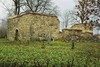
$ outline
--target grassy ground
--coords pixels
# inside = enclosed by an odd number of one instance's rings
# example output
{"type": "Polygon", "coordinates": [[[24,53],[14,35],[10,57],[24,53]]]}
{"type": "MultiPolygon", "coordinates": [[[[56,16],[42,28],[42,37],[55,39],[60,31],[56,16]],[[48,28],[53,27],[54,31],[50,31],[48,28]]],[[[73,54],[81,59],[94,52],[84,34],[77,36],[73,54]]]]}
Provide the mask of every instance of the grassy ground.
{"type": "Polygon", "coordinates": [[[75,43],[75,49],[72,50],[71,47],[71,43],[69,42],[65,42],[57,41],[51,42],[50,46],[47,42],[46,43],[45,41],[43,46],[43,42],[33,41],[35,42],[30,42],[29,44],[25,43],[23,44],[16,42],[10,42],[5,39],[0,39],[0,67],[100,67],[100,42],[79,42],[75,43]]]}

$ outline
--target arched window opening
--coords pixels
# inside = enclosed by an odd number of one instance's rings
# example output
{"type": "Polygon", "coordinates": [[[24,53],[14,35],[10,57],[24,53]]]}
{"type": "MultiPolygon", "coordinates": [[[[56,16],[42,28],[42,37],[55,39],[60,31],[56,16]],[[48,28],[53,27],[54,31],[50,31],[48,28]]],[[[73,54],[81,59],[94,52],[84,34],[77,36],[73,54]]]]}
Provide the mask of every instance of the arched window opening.
{"type": "Polygon", "coordinates": [[[15,31],[15,40],[18,41],[19,32],[17,28],[15,31]]]}

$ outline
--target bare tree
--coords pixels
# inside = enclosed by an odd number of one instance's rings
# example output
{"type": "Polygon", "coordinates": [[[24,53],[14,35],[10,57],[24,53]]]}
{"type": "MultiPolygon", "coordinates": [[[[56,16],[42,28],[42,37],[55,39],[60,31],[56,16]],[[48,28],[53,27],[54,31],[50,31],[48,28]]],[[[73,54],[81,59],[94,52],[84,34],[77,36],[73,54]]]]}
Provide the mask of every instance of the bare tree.
{"type": "Polygon", "coordinates": [[[70,11],[66,11],[62,17],[63,21],[64,28],[67,28],[69,23],[70,24],[72,25],[78,22],[79,22],[78,19],[78,18],[75,13],[75,11],[71,10],[70,11]]]}
{"type": "Polygon", "coordinates": [[[87,1],[85,0],[78,0],[78,5],[76,5],[77,9],[78,9],[77,14],[77,15],[80,19],[82,23],[86,20],[86,16],[88,11],[87,8],[87,1]]]}
{"type": "Polygon", "coordinates": [[[2,23],[1,21],[0,28],[0,37],[3,38],[7,37],[7,21],[2,19],[1,18],[2,23]]]}
{"type": "Polygon", "coordinates": [[[57,12],[57,7],[55,5],[54,7],[51,1],[51,0],[25,0],[24,2],[27,4],[25,5],[27,9],[26,11],[38,12],[39,13],[53,15],[51,14],[56,14],[57,12]]]}
{"type": "Polygon", "coordinates": [[[0,1],[4,6],[4,7],[10,16],[13,15],[18,15],[22,13],[23,12],[35,12],[39,13],[52,15],[56,15],[58,10],[57,11],[57,6],[53,6],[53,2],[52,4],[51,0],[10,0],[13,2],[11,4],[13,5],[9,7],[9,6],[4,3],[6,2],[0,1]]]}
{"type": "Polygon", "coordinates": [[[14,10],[13,6],[11,6],[12,4],[11,2],[11,5],[8,5],[3,1],[2,0],[0,1],[3,6],[2,6],[7,13],[9,17],[10,16],[14,15],[14,10]]]}
{"type": "Polygon", "coordinates": [[[20,13],[20,0],[13,0],[15,8],[15,15],[19,15],[20,13]]]}
{"type": "MultiPolygon", "coordinates": [[[[87,21],[86,20],[89,20],[93,22],[97,21],[99,17],[100,18],[100,7],[99,7],[100,6],[99,3],[100,3],[100,1],[99,0],[97,1],[97,0],[78,0],[78,5],[76,5],[77,8],[79,10],[77,11],[77,15],[80,18],[82,23],[87,23],[87,21]],[[92,19],[91,19],[92,18],[92,19]],[[94,20],[93,19],[94,19],[94,20]]],[[[99,20],[100,20],[100,19],[99,20]]]]}

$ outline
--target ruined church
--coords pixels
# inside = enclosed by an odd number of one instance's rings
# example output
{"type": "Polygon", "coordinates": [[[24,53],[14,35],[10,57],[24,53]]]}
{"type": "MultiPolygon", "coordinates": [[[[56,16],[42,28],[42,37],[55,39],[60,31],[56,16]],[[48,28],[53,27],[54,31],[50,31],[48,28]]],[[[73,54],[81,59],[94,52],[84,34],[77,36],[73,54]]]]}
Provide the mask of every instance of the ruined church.
{"type": "Polygon", "coordinates": [[[17,15],[19,16],[10,17],[8,20],[8,27],[7,38],[11,41],[17,40],[24,41],[37,40],[40,38],[38,37],[46,36],[50,35],[53,39],[58,39],[59,35],[57,35],[59,32],[59,21],[57,17],[58,16],[52,16],[36,13],[25,13],[27,14],[17,15]]]}

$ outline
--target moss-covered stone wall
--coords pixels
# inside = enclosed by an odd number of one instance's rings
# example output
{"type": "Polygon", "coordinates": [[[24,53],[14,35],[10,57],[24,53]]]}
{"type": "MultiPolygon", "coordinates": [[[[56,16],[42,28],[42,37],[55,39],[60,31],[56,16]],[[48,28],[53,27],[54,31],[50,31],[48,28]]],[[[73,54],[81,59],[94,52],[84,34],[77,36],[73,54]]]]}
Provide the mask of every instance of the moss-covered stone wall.
{"type": "Polygon", "coordinates": [[[26,14],[18,16],[12,17],[8,19],[8,28],[7,37],[10,41],[14,41],[16,36],[16,31],[17,29],[17,34],[18,40],[22,41],[33,40],[40,39],[38,38],[44,35],[47,36],[45,35],[51,34],[52,38],[57,39],[58,39],[59,33],[59,22],[57,17],[55,16],[41,15],[42,14],[32,13],[28,13],[30,14],[26,14]]]}
{"type": "Polygon", "coordinates": [[[93,31],[88,30],[84,30],[80,29],[71,28],[69,29],[63,29],[62,33],[62,37],[64,38],[61,38],[67,41],[71,41],[71,37],[74,36],[75,36],[75,40],[78,41],[89,41],[93,40],[93,31]]]}

